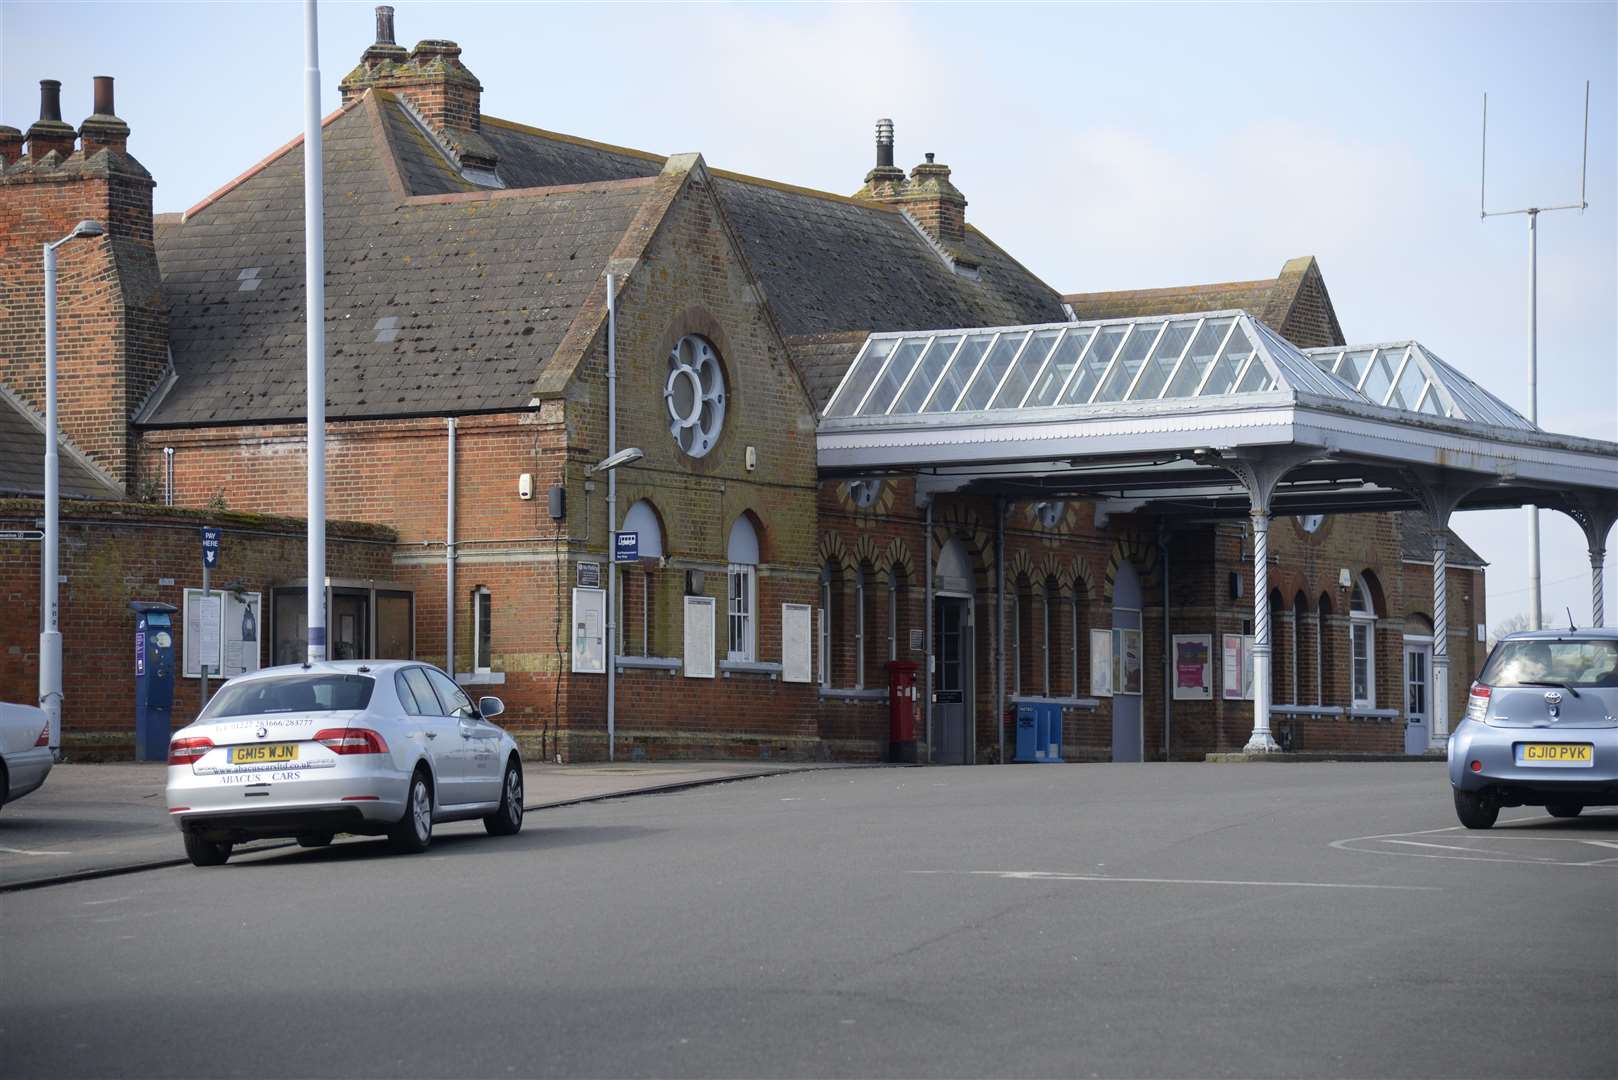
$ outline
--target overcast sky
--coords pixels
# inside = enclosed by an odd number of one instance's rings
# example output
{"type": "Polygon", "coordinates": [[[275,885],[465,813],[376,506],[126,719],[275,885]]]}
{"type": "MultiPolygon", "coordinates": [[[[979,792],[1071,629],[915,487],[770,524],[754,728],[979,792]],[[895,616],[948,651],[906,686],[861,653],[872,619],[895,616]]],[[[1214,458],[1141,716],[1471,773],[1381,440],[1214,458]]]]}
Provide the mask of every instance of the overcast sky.
{"type": "MultiPolygon", "coordinates": [[[[1577,202],[1583,83],[1592,80],[1588,212],[1545,214],[1540,225],[1540,422],[1550,430],[1618,440],[1618,173],[1615,164],[1618,23],[1615,4],[1055,6],[566,5],[396,2],[399,43],[450,37],[483,85],[485,114],[661,153],[700,151],[715,166],[843,193],[857,189],[873,160],[873,120],[893,117],[901,166],[935,151],[969,201],[968,219],[1063,292],[1272,277],[1289,256],[1318,257],[1349,342],[1414,337],[1526,412],[1527,228],[1524,217],[1478,220],[1480,97],[1490,92],[1490,207],[1577,202]]],[[[0,121],[25,129],[37,113],[37,79],[62,79],[64,119],[76,123],[89,113],[92,75],[116,75],[118,113],[132,125],[130,149],[156,176],[158,211],[185,209],[302,131],[302,7],[300,3],[0,3],[0,121]]],[[[1527,609],[1527,514],[1502,512],[1460,515],[1455,527],[1487,559],[1490,626],[1527,609]]],[[[1589,618],[1588,564],[1581,532],[1559,513],[1543,513],[1545,610],[1557,622],[1589,618]]],[[[336,107],[336,85],[373,37],[370,3],[322,4],[323,110],[336,107]]],[[[1609,619],[1618,611],[1618,551],[1607,565],[1609,619]]]]}

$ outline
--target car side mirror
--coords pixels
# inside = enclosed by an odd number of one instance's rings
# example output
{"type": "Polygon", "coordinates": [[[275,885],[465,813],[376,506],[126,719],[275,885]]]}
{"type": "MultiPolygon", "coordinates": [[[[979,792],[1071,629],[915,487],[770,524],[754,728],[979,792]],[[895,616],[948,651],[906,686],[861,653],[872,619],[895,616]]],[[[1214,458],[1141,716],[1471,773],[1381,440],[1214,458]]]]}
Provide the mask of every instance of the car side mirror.
{"type": "Polygon", "coordinates": [[[503,702],[499,698],[492,696],[483,696],[478,699],[478,711],[483,718],[489,719],[502,714],[504,710],[503,702]]]}

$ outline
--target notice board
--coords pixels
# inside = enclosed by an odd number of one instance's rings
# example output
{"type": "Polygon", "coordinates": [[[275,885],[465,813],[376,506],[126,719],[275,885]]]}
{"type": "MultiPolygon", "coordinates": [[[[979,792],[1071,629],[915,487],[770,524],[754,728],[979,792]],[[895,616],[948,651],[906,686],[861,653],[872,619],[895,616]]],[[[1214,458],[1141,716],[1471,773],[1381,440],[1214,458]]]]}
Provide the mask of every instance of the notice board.
{"type": "Polygon", "coordinates": [[[782,678],[784,682],[809,683],[813,676],[813,649],[811,633],[811,608],[808,604],[782,604],[782,678]]]}
{"type": "Polygon", "coordinates": [[[605,591],[597,588],[574,588],[573,592],[572,639],[572,671],[576,673],[605,673],[605,591]]]}
{"type": "Polygon", "coordinates": [[[703,596],[686,596],[684,600],[684,676],[690,678],[715,678],[715,652],[714,639],[715,601],[713,597],[703,596]]]}

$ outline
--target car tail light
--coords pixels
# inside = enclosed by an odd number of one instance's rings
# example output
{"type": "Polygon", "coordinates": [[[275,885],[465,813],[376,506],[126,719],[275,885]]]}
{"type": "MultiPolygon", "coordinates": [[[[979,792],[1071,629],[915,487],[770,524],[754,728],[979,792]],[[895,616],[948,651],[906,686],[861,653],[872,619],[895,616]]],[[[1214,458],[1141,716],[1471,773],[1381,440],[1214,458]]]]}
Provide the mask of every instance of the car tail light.
{"type": "Polygon", "coordinates": [[[215,747],[208,737],[188,737],[173,740],[170,745],[168,760],[169,765],[186,765],[193,764],[215,747]]]}
{"type": "Polygon", "coordinates": [[[36,740],[34,747],[47,747],[49,744],[49,722],[47,721],[36,740]]]}
{"type": "Polygon", "coordinates": [[[1487,712],[1492,692],[1491,686],[1482,684],[1474,683],[1470,690],[1465,718],[1475,721],[1482,722],[1487,712]]]}
{"type": "Polygon", "coordinates": [[[383,754],[388,752],[388,748],[382,736],[374,730],[361,728],[346,728],[342,729],[325,729],[316,733],[314,739],[335,753],[341,755],[383,754]]]}

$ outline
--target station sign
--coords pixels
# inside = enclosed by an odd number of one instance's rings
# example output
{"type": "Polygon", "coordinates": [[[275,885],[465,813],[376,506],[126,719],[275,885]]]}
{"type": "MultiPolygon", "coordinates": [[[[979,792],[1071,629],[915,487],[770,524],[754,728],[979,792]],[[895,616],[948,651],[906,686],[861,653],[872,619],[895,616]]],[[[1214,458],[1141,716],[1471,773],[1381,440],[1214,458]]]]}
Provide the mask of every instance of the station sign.
{"type": "Polygon", "coordinates": [[[42,541],[44,534],[39,530],[0,530],[0,541],[42,541]]]}
{"type": "Polygon", "coordinates": [[[580,561],[577,565],[577,578],[576,583],[579,588],[599,588],[601,580],[601,563],[593,561],[580,561]]]}
{"type": "Polygon", "coordinates": [[[614,532],[614,561],[619,563],[634,562],[639,560],[638,543],[638,532],[614,532]]]}

